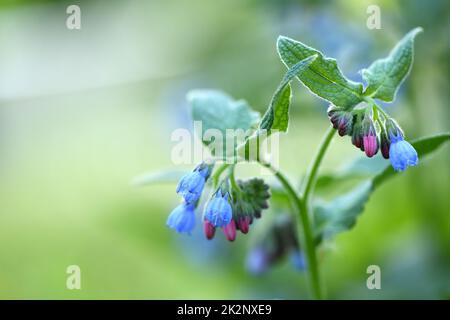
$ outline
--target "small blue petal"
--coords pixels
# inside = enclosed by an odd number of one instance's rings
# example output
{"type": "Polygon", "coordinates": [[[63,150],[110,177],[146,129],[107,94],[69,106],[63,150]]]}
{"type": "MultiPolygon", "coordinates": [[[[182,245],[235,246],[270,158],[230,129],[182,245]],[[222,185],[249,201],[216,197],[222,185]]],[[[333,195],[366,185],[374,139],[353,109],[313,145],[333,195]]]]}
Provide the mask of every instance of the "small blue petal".
{"type": "Polygon", "coordinates": [[[184,232],[187,233],[191,233],[194,228],[195,224],[195,217],[194,206],[190,204],[183,203],[175,208],[168,217],[166,225],[180,233],[184,232]]]}
{"type": "Polygon", "coordinates": [[[408,142],[404,140],[401,136],[391,136],[391,144],[389,152],[389,155],[392,166],[396,171],[404,171],[409,166],[414,166],[418,164],[418,155],[416,151],[412,145],[408,142]]]}
{"type": "Polygon", "coordinates": [[[199,168],[198,171],[200,174],[201,175],[206,179],[208,178],[209,174],[209,167],[205,165],[204,166],[199,168]]]}

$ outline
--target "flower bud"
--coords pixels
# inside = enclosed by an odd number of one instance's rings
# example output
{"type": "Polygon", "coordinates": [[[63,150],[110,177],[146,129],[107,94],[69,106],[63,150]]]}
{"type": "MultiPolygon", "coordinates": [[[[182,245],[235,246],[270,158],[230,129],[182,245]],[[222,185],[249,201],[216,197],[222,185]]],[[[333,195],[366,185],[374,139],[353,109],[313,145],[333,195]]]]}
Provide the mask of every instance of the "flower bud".
{"type": "Polygon", "coordinates": [[[205,220],[204,223],[204,233],[207,239],[210,240],[214,238],[215,233],[215,229],[214,225],[212,225],[209,221],[205,220]]]}
{"type": "Polygon", "coordinates": [[[342,136],[351,134],[352,130],[353,121],[353,117],[352,113],[336,107],[334,106],[330,106],[328,110],[328,115],[330,120],[333,125],[334,128],[338,130],[339,135],[342,136]]]}
{"type": "Polygon", "coordinates": [[[247,234],[249,230],[249,228],[251,221],[251,217],[249,216],[238,217],[237,227],[243,234],[247,234]]]}
{"type": "Polygon", "coordinates": [[[231,222],[223,228],[223,231],[226,237],[229,241],[234,241],[236,237],[236,225],[234,220],[231,220],[231,222]]]}
{"type": "Polygon", "coordinates": [[[389,156],[390,142],[387,135],[385,127],[384,129],[383,127],[380,136],[380,147],[382,155],[385,159],[389,159],[389,156]]]}
{"type": "Polygon", "coordinates": [[[363,139],[362,128],[360,120],[357,118],[354,122],[352,134],[352,144],[359,148],[363,151],[363,139]]]}
{"type": "Polygon", "coordinates": [[[388,136],[390,140],[392,136],[394,137],[403,139],[404,137],[403,131],[402,130],[395,120],[391,118],[390,118],[386,120],[386,128],[387,138],[388,136]]]}
{"type": "Polygon", "coordinates": [[[362,126],[363,136],[363,144],[364,150],[366,154],[369,158],[374,156],[378,151],[379,146],[378,145],[378,140],[376,131],[372,120],[370,116],[366,115],[365,120],[364,118],[362,126]]]}

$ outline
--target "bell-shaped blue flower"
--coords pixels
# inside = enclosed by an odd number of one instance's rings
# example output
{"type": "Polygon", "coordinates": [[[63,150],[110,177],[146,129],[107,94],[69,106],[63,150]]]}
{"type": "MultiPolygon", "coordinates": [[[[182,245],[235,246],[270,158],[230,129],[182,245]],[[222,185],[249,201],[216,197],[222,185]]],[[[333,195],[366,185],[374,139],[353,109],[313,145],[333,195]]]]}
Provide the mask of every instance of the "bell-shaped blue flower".
{"type": "Polygon", "coordinates": [[[414,148],[409,142],[405,141],[402,134],[395,135],[391,134],[390,137],[390,142],[389,157],[393,168],[397,171],[403,171],[409,166],[414,166],[418,164],[418,154],[414,148]]]}
{"type": "Polygon", "coordinates": [[[195,214],[194,212],[195,208],[194,204],[182,203],[173,210],[169,216],[167,220],[167,226],[175,230],[180,233],[184,232],[190,234],[194,228],[195,224],[195,214]]]}
{"type": "Polygon", "coordinates": [[[198,166],[191,172],[182,177],[177,187],[176,192],[181,195],[184,199],[186,203],[195,203],[200,197],[209,174],[209,169],[207,165],[202,164],[198,166]]]}
{"type": "Polygon", "coordinates": [[[204,219],[208,221],[215,227],[224,227],[229,224],[232,218],[232,208],[228,200],[228,193],[224,193],[226,194],[222,196],[222,192],[219,190],[215,195],[209,202],[206,207],[204,214],[204,219]]]}

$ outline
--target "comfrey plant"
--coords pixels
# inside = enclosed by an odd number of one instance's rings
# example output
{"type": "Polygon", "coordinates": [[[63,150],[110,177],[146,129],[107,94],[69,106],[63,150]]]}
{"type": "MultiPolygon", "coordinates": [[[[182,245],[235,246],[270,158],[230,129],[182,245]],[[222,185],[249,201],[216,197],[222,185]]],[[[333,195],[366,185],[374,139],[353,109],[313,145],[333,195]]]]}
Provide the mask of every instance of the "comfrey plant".
{"type": "MultiPolygon", "coordinates": [[[[222,92],[213,90],[195,90],[188,94],[194,121],[202,121],[203,130],[216,129],[225,134],[228,129],[246,130],[247,134],[238,141],[232,140],[232,152],[224,152],[225,156],[216,157],[217,145],[213,148],[210,140],[201,135],[203,143],[211,149],[212,158],[200,164],[180,179],[176,191],[182,197],[181,204],[172,211],[167,220],[167,226],[179,232],[191,233],[195,226],[195,210],[202,209],[203,231],[207,239],[213,239],[217,229],[221,229],[228,241],[235,241],[238,230],[243,234],[251,233],[252,225],[271,204],[270,214],[265,212],[261,231],[255,237],[254,244],[248,255],[247,266],[250,271],[260,273],[287,255],[299,269],[306,269],[312,298],[323,298],[323,293],[317,253],[323,243],[339,233],[351,229],[373,191],[394,174],[419,164],[419,159],[432,152],[450,139],[448,132],[408,142],[400,124],[377,104],[377,100],[392,103],[400,86],[412,68],[414,38],[423,30],[417,27],[399,41],[386,58],[377,60],[361,72],[365,85],[348,80],[342,73],[335,60],[324,56],[321,52],[302,43],[282,36],[276,41],[280,60],[289,68],[272,97],[266,113],[261,117],[242,100],[236,101],[222,92]],[[257,147],[256,155],[249,152],[251,145],[258,145],[274,132],[287,132],[291,97],[291,82],[295,77],[313,94],[329,102],[328,115],[331,124],[320,144],[299,189],[295,188],[284,174],[263,157],[257,147]],[[359,159],[344,172],[335,175],[319,176],[319,167],[336,131],[341,136],[349,136],[351,143],[372,159],[379,151],[383,158],[389,159],[390,165],[374,165],[371,172],[364,171],[364,180],[346,193],[326,202],[313,197],[314,190],[321,185],[337,183],[358,171],[359,159]],[[261,178],[239,180],[235,178],[235,167],[246,161],[253,161],[268,169],[280,183],[270,186],[261,178]]],[[[142,177],[138,182],[144,184],[162,180],[173,177],[173,172],[142,177]]]]}

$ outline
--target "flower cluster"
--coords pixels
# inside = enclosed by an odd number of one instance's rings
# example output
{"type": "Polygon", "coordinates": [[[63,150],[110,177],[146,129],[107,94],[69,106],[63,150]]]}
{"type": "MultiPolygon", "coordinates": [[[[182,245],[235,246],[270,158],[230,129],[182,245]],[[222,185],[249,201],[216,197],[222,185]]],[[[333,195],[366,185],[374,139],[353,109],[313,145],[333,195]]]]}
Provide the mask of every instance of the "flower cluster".
{"type": "Polygon", "coordinates": [[[389,159],[394,170],[399,171],[403,171],[409,166],[414,166],[418,164],[418,156],[416,151],[412,145],[404,139],[404,134],[397,122],[384,112],[380,116],[378,107],[371,108],[367,106],[361,109],[348,110],[331,105],[328,110],[328,116],[333,126],[338,132],[340,136],[350,135],[352,143],[370,158],[377,154],[379,150],[385,159],[389,159]]]}
{"type": "Polygon", "coordinates": [[[270,196],[269,190],[269,186],[261,179],[254,178],[246,181],[238,181],[235,189],[232,188],[231,204],[224,203],[223,199],[227,200],[229,197],[227,192],[224,197],[216,192],[216,197],[212,199],[206,208],[204,216],[204,229],[207,239],[213,239],[216,227],[222,227],[226,238],[230,241],[234,241],[238,230],[245,234],[249,233],[250,226],[253,222],[255,218],[261,218],[261,211],[268,208],[268,200],[270,196]],[[217,216],[220,211],[223,216],[217,216]]]}
{"type": "MultiPolygon", "coordinates": [[[[247,181],[238,181],[234,187],[230,187],[229,176],[220,183],[220,184],[206,204],[203,215],[203,227],[204,233],[207,239],[214,239],[216,228],[221,228],[229,241],[234,241],[238,230],[244,234],[248,233],[250,226],[255,218],[261,217],[261,211],[268,208],[269,188],[262,179],[251,179],[247,181]]],[[[176,192],[181,195],[183,199],[181,204],[172,211],[167,220],[167,226],[179,232],[191,233],[195,226],[195,211],[208,179],[211,174],[212,166],[202,163],[180,180],[176,192]]]]}

